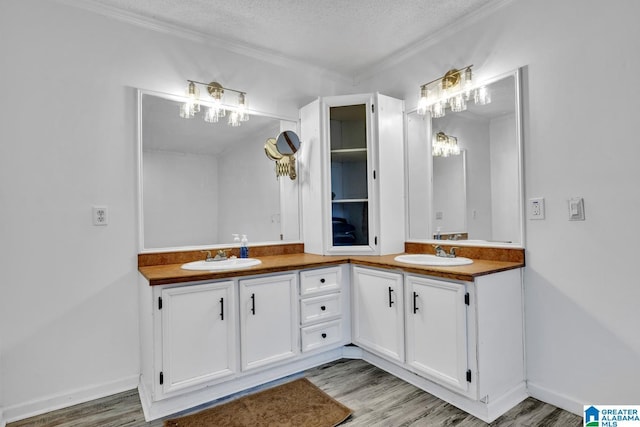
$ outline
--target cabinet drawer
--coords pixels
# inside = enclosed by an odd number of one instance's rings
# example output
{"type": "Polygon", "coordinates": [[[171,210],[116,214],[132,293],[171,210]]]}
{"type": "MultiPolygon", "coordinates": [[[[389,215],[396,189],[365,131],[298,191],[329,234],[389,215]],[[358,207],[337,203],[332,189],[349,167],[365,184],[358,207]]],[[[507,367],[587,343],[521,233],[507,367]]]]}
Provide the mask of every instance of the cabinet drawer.
{"type": "Polygon", "coordinates": [[[301,328],[302,352],[306,352],[320,348],[333,345],[341,342],[342,338],[342,334],[341,319],[320,324],[301,328]]]}
{"type": "Polygon", "coordinates": [[[300,274],[300,289],[301,295],[308,295],[322,292],[339,290],[341,280],[340,267],[332,267],[330,268],[326,268],[303,271],[300,274]]]}
{"type": "Polygon", "coordinates": [[[341,293],[334,293],[331,294],[302,299],[300,303],[301,305],[301,324],[307,324],[322,320],[326,320],[341,316],[341,293]]]}

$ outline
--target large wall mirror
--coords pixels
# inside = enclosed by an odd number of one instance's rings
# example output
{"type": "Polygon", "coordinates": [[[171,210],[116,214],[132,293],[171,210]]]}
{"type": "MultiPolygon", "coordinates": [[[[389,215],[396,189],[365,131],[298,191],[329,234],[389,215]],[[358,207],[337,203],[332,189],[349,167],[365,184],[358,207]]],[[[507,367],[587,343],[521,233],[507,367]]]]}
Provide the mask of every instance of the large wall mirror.
{"type": "Polygon", "coordinates": [[[226,247],[232,245],[234,233],[247,234],[250,244],[300,241],[299,200],[298,181],[285,177],[275,178],[274,163],[265,156],[264,143],[269,138],[275,138],[284,130],[296,130],[297,124],[295,120],[252,112],[249,120],[236,127],[229,126],[222,118],[219,123],[207,123],[199,116],[189,119],[179,117],[180,97],[148,91],[138,91],[139,137],[139,200],[140,252],[202,247],[226,247]]]}
{"type": "Polygon", "coordinates": [[[469,101],[466,111],[454,113],[447,110],[445,116],[431,119],[429,115],[421,116],[414,111],[408,113],[406,119],[407,141],[408,241],[433,242],[440,240],[453,240],[461,244],[523,247],[522,153],[520,96],[520,72],[516,71],[485,82],[491,93],[491,103],[484,105],[476,105],[469,101]],[[459,154],[440,155],[431,148],[436,142],[438,133],[454,139],[457,143],[459,154]]]}

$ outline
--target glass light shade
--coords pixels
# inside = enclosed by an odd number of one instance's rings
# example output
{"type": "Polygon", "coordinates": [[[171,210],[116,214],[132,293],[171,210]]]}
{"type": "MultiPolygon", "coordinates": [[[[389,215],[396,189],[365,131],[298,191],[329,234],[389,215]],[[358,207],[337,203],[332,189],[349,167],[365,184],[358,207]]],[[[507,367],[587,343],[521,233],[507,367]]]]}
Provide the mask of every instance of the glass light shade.
{"type": "Polygon", "coordinates": [[[216,123],[218,122],[220,118],[225,116],[224,111],[225,110],[215,106],[210,106],[212,107],[208,107],[204,117],[204,120],[209,123],[216,123]]]}
{"type": "Polygon", "coordinates": [[[491,103],[491,98],[490,93],[487,87],[483,86],[477,89],[476,90],[474,96],[475,103],[479,105],[485,105],[491,103]]]}
{"type": "Polygon", "coordinates": [[[445,106],[446,104],[442,102],[436,102],[435,104],[431,105],[430,109],[432,118],[440,118],[445,116],[445,106]]]}
{"type": "Polygon", "coordinates": [[[240,126],[240,116],[238,112],[236,111],[231,111],[229,115],[228,122],[229,126],[236,127],[240,126]]]}
{"type": "Polygon", "coordinates": [[[240,93],[238,100],[238,113],[239,121],[243,122],[249,120],[249,115],[247,112],[247,103],[246,94],[242,93],[240,93]]]}
{"type": "Polygon", "coordinates": [[[452,98],[451,98],[450,102],[451,110],[454,112],[458,112],[465,111],[467,107],[466,106],[466,102],[463,94],[459,94],[452,98]]]}

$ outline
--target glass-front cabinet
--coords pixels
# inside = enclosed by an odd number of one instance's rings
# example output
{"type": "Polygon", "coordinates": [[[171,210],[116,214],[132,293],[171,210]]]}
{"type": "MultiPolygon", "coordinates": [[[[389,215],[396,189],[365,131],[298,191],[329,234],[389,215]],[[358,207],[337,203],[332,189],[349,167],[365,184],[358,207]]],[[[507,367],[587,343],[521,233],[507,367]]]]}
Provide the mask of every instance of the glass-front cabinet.
{"type": "Polygon", "coordinates": [[[331,238],[333,246],[368,246],[370,241],[369,232],[369,218],[368,159],[367,115],[366,104],[329,107],[330,129],[329,137],[330,155],[331,207],[331,238]]]}
{"type": "Polygon", "coordinates": [[[402,252],[404,248],[404,212],[403,101],[378,94],[359,94],[320,98],[300,110],[302,147],[306,144],[302,157],[302,167],[308,168],[305,174],[308,179],[302,183],[303,215],[303,232],[306,252],[322,254],[380,254],[402,252]]]}

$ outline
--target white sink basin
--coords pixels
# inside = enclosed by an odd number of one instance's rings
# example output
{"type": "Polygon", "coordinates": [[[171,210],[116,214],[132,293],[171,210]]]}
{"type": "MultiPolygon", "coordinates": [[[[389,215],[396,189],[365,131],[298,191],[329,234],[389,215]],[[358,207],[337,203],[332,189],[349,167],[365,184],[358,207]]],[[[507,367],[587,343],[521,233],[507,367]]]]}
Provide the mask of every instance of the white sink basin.
{"type": "Polygon", "coordinates": [[[214,261],[204,261],[204,260],[187,263],[182,265],[181,268],[187,270],[212,271],[242,269],[261,264],[261,260],[253,258],[231,258],[226,260],[214,261]]]}
{"type": "Polygon", "coordinates": [[[458,266],[472,264],[474,261],[468,258],[460,257],[449,258],[445,257],[441,257],[429,254],[407,254],[403,255],[395,256],[395,261],[410,264],[426,266],[458,266]]]}

